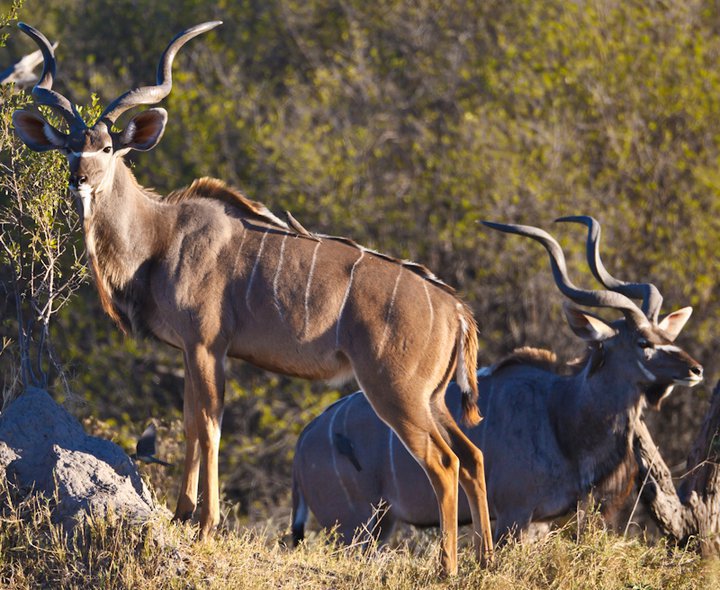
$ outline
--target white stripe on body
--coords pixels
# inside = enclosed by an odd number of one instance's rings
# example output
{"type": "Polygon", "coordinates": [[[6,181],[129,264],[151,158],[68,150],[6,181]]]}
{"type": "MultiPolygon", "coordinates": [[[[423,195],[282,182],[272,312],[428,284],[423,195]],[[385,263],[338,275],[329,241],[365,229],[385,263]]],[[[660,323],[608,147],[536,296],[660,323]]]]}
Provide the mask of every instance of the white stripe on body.
{"type": "Polygon", "coordinates": [[[328,439],[331,451],[333,469],[349,505],[353,506],[353,501],[338,469],[337,460],[337,455],[336,446],[333,433],[335,421],[338,415],[340,407],[338,407],[334,413],[329,425],[328,432],[328,439]]]}
{"type": "Polygon", "coordinates": [[[304,321],[300,337],[305,338],[309,322],[309,317],[310,313],[309,308],[309,302],[310,290],[313,278],[317,258],[318,250],[322,242],[317,242],[317,243],[314,249],[306,286],[304,300],[304,321]]]}
{"type": "Polygon", "coordinates": [[[428,328],[428,333],[432,331],[434,319],[434,309],[428,288],[428,285],[426,281],[423,281],[423,284],[428,304],[430,312],[430,318],[428,328]]]}
{"type": "Polygon", "coordinates": [[[273,298],[275,306],[282,320],[284,320],[283,313],[278,297],[278,285],[280,273],[282,269],[283,264],[286,241],[290,234],[286,234],[283,238],[280,250],[278,263],[273,281],[273,298]]]}
{"type": "Polygon", "coordinates": [[[480,378],[487,377],[491,375],[492,375],[493,370],[493,366],[485,366],[477,370],[477,377],[480,378]]]}
{"type": "MultiPolygon", "coordinates": [[[[348,401],[344,404],[345,410],[343,421],[343,434],[348,432],[347,421],[349,413],[349,409],[352,402],[355,396],[348,396],[348,401]]],[[[350,470],[351,476],[354,481],[355,478],[356,470],[354,464],[352,468],[354,469],[350,470]]],[[[357,460],[357,456],[355,456],[356,462],[357,460]]]]}
{"type": "Polygon", "coordinates": [[[403,271],[403,267],[400,267],[394,286],[389,305],[385,319],[385,324],[382,337],[378,349],[377,354],[379,358],[382,354],[387,341],[388,336],[390,316],[395,302],[399,283],[403,271]]]}
{"type": "Polygon", "coordinates": [[[245,297],[246,305],[248,311],[252,312],[249,299],[252,287],[254,280],[261,256],[263,251],[266,238],[270,230],[266,230],[263,234],[258,250],[251,274],[249,279],[245,297]]]}
{"type": "Polygon", "coordinates": [[[389,428],[388,450],[389,448],[389,461],[393,484],[397,498],[398,502],[401,500],[400,495],[401,488],[399,484],[395,462],[394,453],[394,440],[395,436],[394,431],[390,428],[389,428]]]}
{"type": "Polygon", "coordinates": [[[350,292],[354,278],[354,273],[357,266],[364,257],[365,251],[361,249],[360,255],[353,265],[351,269],[349,281],[346,290],[340,310],[338,317],[336,325],[336,347],[339,348],[340,328],[342,318],[345,306],[349,297],[350,292]]]}
{"type": "Polygon", "coordinates": [[[248,232],[243,228],[243,232],[241,241],[237,251],[235,260],[232,268],[234,273],[237,269],[238,263],[242,254],[244,243],[248,232]]]}

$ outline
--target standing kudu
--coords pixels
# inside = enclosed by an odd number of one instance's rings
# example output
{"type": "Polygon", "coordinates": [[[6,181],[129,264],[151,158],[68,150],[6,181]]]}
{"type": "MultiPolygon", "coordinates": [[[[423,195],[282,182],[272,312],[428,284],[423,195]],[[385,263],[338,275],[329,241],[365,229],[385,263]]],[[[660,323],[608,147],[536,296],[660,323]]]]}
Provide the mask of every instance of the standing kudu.
{"type": "Polygon", "coordinates": [[[441,559],[444,570],[452,574],[457,568],[458,479],[471,502],[478,558],[490,559],[492,546],[481,453],[465,436],[446,408],[443,393],[453,373],[464,390],[463,416],[468,423],[478,422],[476,376],[477,333],[472,313],[451,290],[422,266],[397,260],[360,247],[351,240],[310,234],[289,216],[289,224],[217,180],[202,178],[164,198],[140,186],[121,157],[130,150],[150,151],[160,140],[168,117],[165,109],[153,108],[136,115],[118,132],[111,130],[121,113],[143,104],[156,104],[171,92],[171,61],[184,42],[220,24],[212,21],[177,34],[161,57],[156,86],[133,89],[113,101],[89,128],[68,99],[52,90],[56,61],[45,37],[24,23],[19,26],[38,43],[44,54],[44,73],[33,91],[36,102],[53,108],[67,121],[68,133],[62,133],[37,113],[21,109],[14,114],[15,129],[27,146],[36,151],[59,149],[68,156],[70,189],[81,201],[87,253],[104,310],[125,330],[149,335],[182,350],[185,364],[184,421],[187,442],[184,473],[175,517],[189,519],[197,506],[200,460],[206,466],[199,534],[204,538],[219,521],[218,454],[225,382],[224,363],[227,356],[244,359],[269,370],[310,379],[340,380],[355,376],[376,412],[397,434],[428,475],[437,498],[444,533],[441,559]]]}
{"type": "MultiPolygon", "coordinates": [[[[586,291],[577,288],[569,281],[561,248],[550,235],[533,227],[487,224],[499,230],[523,235],[539,241],[548,251],[557,286],[573,303],[622,311],[624,318],[611,324],[567,304],[565,310],[571,329],[592,347],[583,364],[570,373],[558,374],[552,352],[524,349],[478,373],[479,405],[484,421],[465,432],[482,451],[487,461],[486,479],[490,512],[495,519],[495,542],[508,533],[525,538],[531,523],[546,523],[569,512],[592,491],[610,502],[630,492],[633,482],[632,440],[636,423],[646,402],[657,406],[676,384],[694,386],[702,379],[702,367],[673,343],[690,315],[690,308],[681,309],[657,321],[662,299],[653,284],[627,284],[610,277],[599,259],[599,224],[590,217],[564,218],[589,225],[587,252],[592,273],[610,290],[586,291]],[[644,299],[643,312],[627,297],[644,299]]],[[[337,525],[340,538],[349,543],[359,526],[383,541],[397,521],[428,527],[438,523],[432,492],[422,474],[392,432],[376,418],[360,392],[336,402],[306,427],[298,439],[293,472],[293,537],[296,544],[302,538],[309,510],[325,528],[337,525]],[[385,512],[375,510],[382,502],[385,512]]],[[[455,416],[460,416],[460,389],[451,383],[445,400],[455,416]]],[[[467,523],[470,513],[462,497],[459,518],[467,523]]]]}

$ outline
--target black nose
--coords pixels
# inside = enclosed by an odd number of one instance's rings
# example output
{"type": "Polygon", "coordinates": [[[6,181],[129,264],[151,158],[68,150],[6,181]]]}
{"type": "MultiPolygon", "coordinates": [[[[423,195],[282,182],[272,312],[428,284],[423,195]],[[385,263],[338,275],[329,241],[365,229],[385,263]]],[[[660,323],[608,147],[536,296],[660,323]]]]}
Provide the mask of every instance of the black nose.
{"type": "Polygon", "coordinates": [[[698,377],[702,377],[703,375],[703,367],[701,366],[695,366],[690,368],[690,373],[698,377]]]}
{"type": "Polygon", "coordinates": [[[83,175],[71,175],[69,180],[71,185],[78,187],[82,185],[87,182],[87,177],[83,175]]]}

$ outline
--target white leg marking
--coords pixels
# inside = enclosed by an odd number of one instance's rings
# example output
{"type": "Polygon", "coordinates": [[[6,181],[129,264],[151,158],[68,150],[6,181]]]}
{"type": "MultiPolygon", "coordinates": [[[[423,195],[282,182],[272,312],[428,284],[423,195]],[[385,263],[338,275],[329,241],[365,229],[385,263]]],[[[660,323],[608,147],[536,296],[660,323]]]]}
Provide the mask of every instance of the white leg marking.
{"type": "Polygon", "coordinates": [[[301,338],[305,336],[306,334],[309,322],[309,302],[310,290],[314,273],[317,257],[318,250],[322,242],[318,242],[314,249],[310,268],[304,295],[304,321],[301,334],[301,338]]]}
{"type": "Polygon", "coordinates": [[[302,524],[303,525],[307,522],[308,518],[308,507],[305,498],[304,492],[301,487],[298,483],[298,487],[301,488],[299,492],[298,504],[294,519],[292,523],[292,527],[298,527],[302,524]]]}
{"type": "Polygon", "coordinates": [[[248,310],[252,313],[249,297],[250,297],[251,290],[256,273],[262,253],[264,248],[265,240],[270,230],[266,230],[263,234],[253,267],[251,274],[249,278],[245,296],[246,306],[248,310]]]}
{"type": "Polygon", "coordinates": [[[386,313],[384,330],[377,353],[379,358],[382,354],[388,337],[390,316],[395,302],[398,287],[403,270],[404,268],[400,267],[394,286],[389,305],[386,313]]]}
{"type": "Polygon", "coordinates": [[[283,238],[281,245],[278,263],[273,281],[273,297],[275,306],[283,320],[283,313],[278,297],[278,286],[279,278],[283,263],[284,257],[284,253],[287,237],[288,239],[289,234],[286,234],[283,238]]]}
{"type": "Polygon", "coordinates": [[[363,258],[364,254],[365,254],[364,250],[361,250],[360,255],[353,265],[351,269],[349,281],[346,290],[340,310],[338,318],[336,325],[336,347],[340,348],[339,347],[339,342],[340,330],[341,322],[345,306],[348,300],[354,277],[354,273],[357,266],[363,258]]]}
{"type": "Polygon", "coordinates": [[[349,505],[352,505],[353,503],[348,490],[338,469],[337,462],[337,458],[336,445],[334,439],[334,424],[339,412],[340,408],[337,407],[330,422],[328,430],[328,439],[331,453],[333,468],[338,481],[343,491],[349,505]]]}

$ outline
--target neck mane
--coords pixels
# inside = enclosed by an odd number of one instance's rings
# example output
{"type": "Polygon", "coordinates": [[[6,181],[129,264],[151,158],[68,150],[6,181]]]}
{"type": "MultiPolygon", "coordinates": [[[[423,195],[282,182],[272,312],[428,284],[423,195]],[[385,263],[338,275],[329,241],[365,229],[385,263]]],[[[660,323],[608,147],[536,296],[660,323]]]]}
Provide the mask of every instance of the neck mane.
{"type": "Polygon", "coordinates": [[[161,198],[162,202],[169,204],[176,204],[193,199],[200,199],[204,198],[217,200],[234,207],[251,216],[284,230],[290,230],[288,224],[279,219],[263,204],[248,198],[239,191],[227,185],[222,180],[206,177],[194,180],[188,187],[186,187],[172,192],[165,197],[161,198]]]}
{"type": "Polygon", "coordinates": [[[527,365],[558,374],[561,367],[558,362],[556,354],[548,350],[530,347],[525,346],[514,350],[491,367],[491,375],[505,368],[520,365],[527,365]]]}

